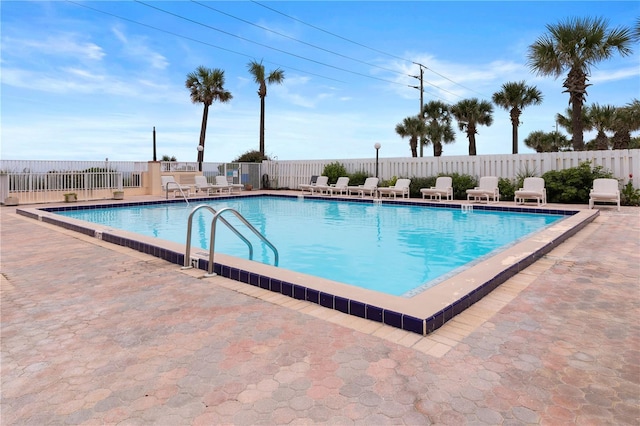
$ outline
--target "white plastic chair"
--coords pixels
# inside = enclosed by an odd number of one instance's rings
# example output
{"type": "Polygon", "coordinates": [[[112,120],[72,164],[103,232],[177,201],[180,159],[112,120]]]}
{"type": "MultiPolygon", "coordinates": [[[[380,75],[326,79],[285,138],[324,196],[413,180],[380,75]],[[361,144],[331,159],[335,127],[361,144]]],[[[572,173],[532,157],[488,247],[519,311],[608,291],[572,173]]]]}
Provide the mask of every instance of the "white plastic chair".
{"type": "Polygon", "coordinates": [[[310,184],[300,184],[299,187],[302,191],[303,195],[305,191],[307,191],[311,194],[313,194],[314,188],[317,186],[327,186],[328,184],[328,177],[326,176],[317,176],[316,180],[314,181],[312,177],[310,184]]]}
{"type": "Polygon", "coordinates": [[[395,186],[391,187],[378,188],[378,192],[380,197],[386,194],[389,198],[393,195],[394,200],[398,194],[403,198],[409,198],[410,194],[410,186],[411,180],[404,178],[397,180],[395,186]]]}
{"type": "Polygon", "coordinates": [[[447,176],[441,176],[436,179],[435,186],[428,188],[421,188],[420,191],[424,200],[428,195],[431,200],[436,200],[440,202],[443,195],[447,201],[453,200],[452,178],[447,176]]]}
{"type": "Polygon", "coordinates": [[[348,195],[352,195],[352,193],[355,193],[363,198],[365,194],[375,197],[378,189],[379,178],[375,177],[370,177],[365,180],[364,185],[358,186],[348,186],[348,195]]]}
{"type": "Polygon", "coordinates": [[[544,179],[540,177],[528,177],[524,179],[523,187],[514,192],[515,204],[524,204],[526,200],[530,200],[535,199],[538,206],[545,205],[547,201],[545,183],[544,179]]]}
{"type": "Polygon", "coordinates": [[[178,183],[175,179],[175,177],[170,175],[161,176],[161,180],[162,190],[168,195],[169,190],[174,192],[174,197],[177,197],[179,195],[186,197],[190,196],[191,186],[187,185],[182,185],[178,183]]]}
{"type": "Polygon", "coordinates": [[[334,192],[338,194],[348,193],[348,189],[349,177],[339,177],[334,185],[330,186],[328,189],[330,195],[333,196],[334,192]]]}
{"type": "Polygon", "coordinates": [[[206,191],[208,195],[211,195],[212,191],[215,192],[216,187],[212,184],[208,182],[206,177],[204,176],[195,176],[195,184],[196,192],[206,191]]]}
{"type": "Polygon", "coordinates": [[[593,187],[590,192],[589,205],[589,209],[593,208],[595,202],[612,202],[617,204],[617,211],[620,211],[620,193],[617,180],[609,178],[601,178],[593,180],[593,187]]]}
{"type": "Polygon", "coordinates": [[[472,200],[476,202],[482,201],[483,197],[489,203],[491,199],[496,204],[499,200],[500,196],[499,194],[498,181],[499,181],[498,177],[492,176],[480,177],[480,181],[478,186],[472,189],[466,190],[468,202],[472,200]]]}
{"type": "Polygon", "coordinates": [[[219,187],[224,189],[228,189],[228,190],[230,194],[233,190],[234,191],[240,192],[244,186],[245,185],[239,184],[230,183],[226,177],[222,175],[217,175],[215,178],[215,185],[219,187]],[[224,188],[227,187],[229,188],[224,188]]]}

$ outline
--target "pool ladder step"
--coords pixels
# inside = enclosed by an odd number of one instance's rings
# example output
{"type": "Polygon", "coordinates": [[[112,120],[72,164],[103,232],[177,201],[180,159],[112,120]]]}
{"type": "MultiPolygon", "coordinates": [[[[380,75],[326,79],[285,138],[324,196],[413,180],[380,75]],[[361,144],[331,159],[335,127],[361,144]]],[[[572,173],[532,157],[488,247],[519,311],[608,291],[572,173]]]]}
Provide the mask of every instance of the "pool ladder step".
{"type": "Polygon", "coordinates": [[[214,262],[215,234],[217,221],[219,220],[224,224],[237,236],[246,243],[249,249],[249,259],[253,261],[253,246],[249,240],[235,227],[220,215],[226,212],[231,212],[248,228],[274,252],[274,266],[278,266],[279,260],[279,255],[277,250],[273,244],[244,218],[239,212],[231,208],[224,208],[217,211],[209,205],[198,205],[191,212],[188,219],[186,246],[183,269],[189,269],[197,267],[197,259],[191,259],[190,253],[191,251],[191,236],[193,217],[196,212],[201,209],[206,209],[213,213],[211,228],[208,270],[206,277],[216,276],[217,275],[214,271],[214,262]]]}

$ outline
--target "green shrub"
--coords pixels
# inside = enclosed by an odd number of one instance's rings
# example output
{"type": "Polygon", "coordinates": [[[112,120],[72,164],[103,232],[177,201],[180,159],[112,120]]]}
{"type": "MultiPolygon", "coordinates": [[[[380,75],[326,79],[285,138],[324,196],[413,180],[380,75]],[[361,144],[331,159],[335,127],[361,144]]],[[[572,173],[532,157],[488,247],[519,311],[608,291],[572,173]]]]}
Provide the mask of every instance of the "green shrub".
{"type": "Polygon", "coordinates": [[[528,165],[525,165],[524,169],[520,169],[516,175],[514,183],[515,188],[517,189],[522,188],[524,183],[524,179],[528,177],[536,177],[538,176],[536,168],[530,169],[528,165]]]}
{"type": "Polygon", "coordinates": [[[452,183],[454,194],[454,199],[463,200],[467,198],[466,191],[467,189],[471,189],[476,187],[478,183],[475,177],[469,175],[463,174],[454,173],[449,175],[452,177],[452,183]]]}
{"type": "Polygon", "coordinates": [[[332,162],[334,163],[327,164],[324,169],[322,175],[329,177],[329,184],[334,184],[339,177],[348,176],[346,169],[344,165],[338,162],[332,162]]]}
{"type": "Polygon", "coordinates": [[[256,150],[250,150],[236,158],[233,162],[246,162],[250,163],[254,162],[256,163],[260,163],[264,160],[271,160],[268,156],[261,155],[260,151],[256,150]]]}
{"type": "Polygon", "coordinates": [[[621,204],[627,206],[640,206],[640,189],[636,189],[633,187],[632,178],[633,177],[630,173],[628,183],[622,188],[621,193],[621,204]]]}
{"type": "Polygon", "coordinates": [[[395,186],[396,182],[397,182],[398,178],[397,176],[394,176],[388,180],[380,180],[378,186],[381,187],[390,187],[395,186]]]}
{"type": "Polygon", "coordinates": [[[410,197],[422,198],[422,194],[420,192],[420,188],[429,188],[436,185],[435,184],[436,177],[412,177],[410,187],[410,197]]]}
{"type": "Polygon", "coordinates": [[[590,190],[593,186],[593,180],[597,178],[611,178],[613,174],[604,170],[601,166],[591,167],[591,163],[587,161],[580,164],[576,167],[560,170],[554,170],[544,173],[543,176],[547,193],[547,199],[549,203],[584,204],[588,203],[590,190]]]}
{"type": "Polygon", "coordinates": [[[499,182],[498,184],[500,196],[500,201],[514,201],[514,194],[516,189],[515,182],[509,179],[505,178],[499,178],[499,182]]]}
{"type": "Polygon", "coordinates": [[[370,175],[363,171],[358,171],[348,176],[350,177],[349,184],[350,186],[354,186],[363,185],[365,181],[370,175]]]}

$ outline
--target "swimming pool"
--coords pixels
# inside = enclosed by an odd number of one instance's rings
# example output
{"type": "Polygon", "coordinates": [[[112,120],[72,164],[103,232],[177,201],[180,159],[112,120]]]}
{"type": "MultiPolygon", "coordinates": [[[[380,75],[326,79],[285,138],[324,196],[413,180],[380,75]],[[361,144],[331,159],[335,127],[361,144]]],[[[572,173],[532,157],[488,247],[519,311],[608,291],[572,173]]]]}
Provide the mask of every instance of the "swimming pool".
{"type": "MultiPolygon", "coordinates": [[[[380,204],[344,201],[274,197],[244,197],[220,200],[207,200],[206,204],[219,211],[226,207],[234,208],[278,248],[280,267],[392,295],[409,297],[478,262],[495,251],[503,249],[561,219],[563,215],[478,210],[466,213],[459,208],[440,208],[401,204],[380,204]]],[[[61,215],[179,243],[185,244],[188,217],[195,205],[171,204],[64,211],[61,215]]],[[[217,226],[215,251],[243,258],[249,258],[246,244],[224,226],[217,226]]],[[[210,211],[200,209],[193,216],[192,243],[194,248],[208,249],[212,215],[210,211]]],[[[274,254],[249,232],[242,232],[254,245],[254,260],[267,264],[274,264],[274,254]]],[[[246,228],[232,215],[225,215],[226,219],[239,229],[246,228]]]]}
{"type": "MultiPolygon", "coordinates": [[[[431,288],[406,297],[391,295],[315,276],[216,252],[214,270],[218,275],[255,288],[247,293],[266,292],[277,299],[282,296],[309,302],[353,316],[424,335],[429,334],[481,299],[507,280],[526,268],[596,218],[600,212],[596,209],[519,207],[509,202],[499,205],[474,205],[474,214],[484,211],[522,212],[564,215],[564,219],[551,224],[502,250],[498,250],[484,257],[476,264],[444,278],[431,288]]],[[[155,199],[146,201],[116,203],[107,200],[69,205],[18,208],[16,212],[20,215],[51,224],[107,242],[145,253],[177,265],[184,265],[185,245],[63,216],[57,213],[64,211],[106,209],[117,206],[165,205],[168,201],[155,199]]],[[[468,203],[434,203],[421,200],[385,200],[383,204],[431,206],[440,209],[460,209],[468,203]]],[[[206,271],[208,267],[207,251],[201,249],[201,253],[192,253],[200,270],[206,271]]],[[[216,197],[215,200],[230,200],[242,197],[263,199],[268,194],[252,192],[239,195],[216,197]]],[[[332,201],[356,201],[373,207],[372,199],[355,199],[347,197],[332,197],[332,201]]],[[[275,191],[269,195],[297,200],[297,196],[287,192],[275,191]]],[[[190,199],[193,206],[212,198],[190,199]]],[[[184,209],[184,201],[170,199],[168,204],[180,204],[184,209]]],[[[210,278],[213,286],[218,278],[210,278]]]]}

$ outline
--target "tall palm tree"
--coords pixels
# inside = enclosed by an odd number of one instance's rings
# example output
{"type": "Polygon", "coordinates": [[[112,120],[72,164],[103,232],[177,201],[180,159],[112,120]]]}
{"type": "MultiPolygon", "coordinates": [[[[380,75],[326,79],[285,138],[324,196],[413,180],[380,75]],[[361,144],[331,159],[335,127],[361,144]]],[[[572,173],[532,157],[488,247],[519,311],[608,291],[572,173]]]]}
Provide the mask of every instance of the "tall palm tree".
{"type": "Polygon", "coordinates": [[[403,122],[396,125],[395,130],[402,138],[406,137],[410,137],[410,147],[413,158],[417,157],[417,147],[419,138],[425,136],[426,126],[423,120],[417,116],[412,116],[404,118],[403,122]]]}
{"type": "Polygon", "coordinates": [[[476,128],[480,125],[490,126],[493,122],[493,108],[490,102],[486,101],[480,101],[476,98],[464,99],[451,107],[451,112],[458,122],[460,131],[466,132],[469,143],[469,155],[476,155],[476,144],[475,135],[478,133],[476,128]]]}
{"type": "Polygon", "coordinates": [[[614,149],[629,149],[629,145],[631,141],[631,133],[640,129],[640,101],[635,98],[632,102],[620,108],[617,108],[614,117],[612,128],[615,132],[611,140],[614,149]]]}
{"type": "Polygon", "coordinates": [[[197,160],[200,166],[204,160],[204,149],[209,107],[216,101],[223,103],[229,102],[232,98],[232,94],[224,89],[225,78],[224,71],[217,68],[211,69],[200,65],[195,71],[188,74],[185,84],[186,88],[190,90],[190,95],[192,103],[202,103],[204,107],[199,143],[198,155],[197,160]]]}
{"type": "Polygon", "coordinates": [[[449,105],[440,101],[431,101],[423,106],[422,117],[425,121],[427,127],[425,137],[430,141],[433,146],[435,158],[442,155],[442,143],[451,143],[455,141],[455,134],[451,123],[452,119],[449,105]]]}
{"type": "Polygon", "coordinates": [[[570,97],[569,103],[572,107],[572,133],[574,150],[584,150],[584,141],[582,121],[582,108],[587,94],[588,80],[592,66],[598,62],[611,58],[616,50],[622,56],[630,55],[632,51],[630,47],[633,37],[632,30],[622,27],[609,29],[607,21],[601,18],[572,18],[555,25],[547,25],[548,34],[543,35],[535,41],[533,45],[529,46],[528,63],[531,69],[539,75],[549,75],[556,78],[568,70],[563,86],[570,97]]]}
{"type": "Polygon", "coordinates": [[[519,119],[523,109],[528,106],[533,105],[539,105],[542,101],[543,97],[540,91],[534,86],[527,86],[523,80],[519,82],[510,82],[503,84],[500,91],[493,94],[492,99],[495,104],[510,112],[510,116],[512,125],[512,154],[518,154],[518,128],[520,123],[519,119]]]}
{"type": "Polygon", "coordinates": [[[265,73],[265,68],[263,64],[254,60],[247,65],[249,71],[253,78],[255,83],[259,84],[258,94],[260,98],[260,131],[259,152],[264,158],[265,154],[264,129],[265,127],[265,98],[267,95],[267,84],[281,84],[285,78],[284,71],[279,69],[270,72],[268,76],[265,73]]]}

